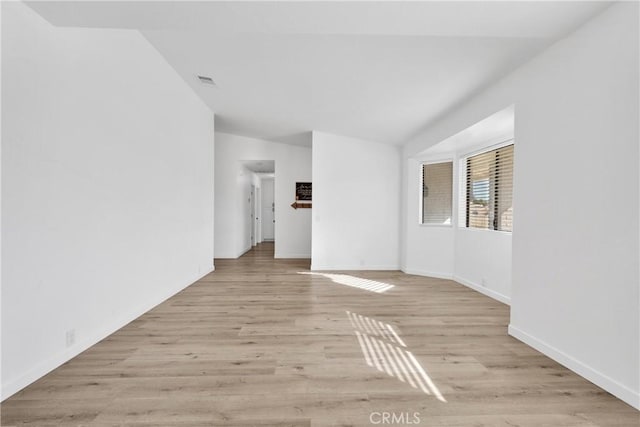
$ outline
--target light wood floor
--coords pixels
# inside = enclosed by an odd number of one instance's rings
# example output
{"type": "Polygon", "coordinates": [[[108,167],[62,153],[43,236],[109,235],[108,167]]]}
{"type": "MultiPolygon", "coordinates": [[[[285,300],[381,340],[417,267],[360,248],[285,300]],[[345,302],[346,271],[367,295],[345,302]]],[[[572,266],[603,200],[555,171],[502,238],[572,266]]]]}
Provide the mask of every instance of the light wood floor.
{"type": "Polygon", "coordinates": [[[453,282],[389,272],[346,272],[342,275],[298,274],[309,270],[309,260],[273,260],[273,244],[263,244],[238,260],[215,260],[217,270],[4,402],[2,408],[2,425],[71,426],[324,426],[413,425],[430,426],[640,426],[639,412],[537,352],[507,335],[508,307],[453,282]],[[401,422],[382,424],[384,413],[390,418],[401,422]]]}

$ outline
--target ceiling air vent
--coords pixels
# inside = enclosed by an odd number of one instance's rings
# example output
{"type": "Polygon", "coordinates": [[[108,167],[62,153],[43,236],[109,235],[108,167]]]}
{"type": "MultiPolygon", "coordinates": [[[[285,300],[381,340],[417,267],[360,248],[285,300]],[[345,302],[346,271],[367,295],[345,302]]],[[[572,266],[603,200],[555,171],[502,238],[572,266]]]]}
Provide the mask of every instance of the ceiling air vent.
{"type": "Polygon", "coordinates": [[[216,86],[216,85],[212,78],[207,76],[197,75],[197,77],[201,83],[207,85],[216,86]]]}

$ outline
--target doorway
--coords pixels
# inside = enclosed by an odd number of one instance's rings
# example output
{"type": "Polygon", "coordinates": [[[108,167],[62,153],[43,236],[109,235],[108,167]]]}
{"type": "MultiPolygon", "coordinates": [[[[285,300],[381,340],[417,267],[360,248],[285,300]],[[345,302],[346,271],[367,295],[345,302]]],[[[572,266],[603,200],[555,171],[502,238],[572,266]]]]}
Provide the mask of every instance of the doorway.
{"type": "Polygon", "coordinates": [[[257,200],[256,202],[257,187],[255,185],[251,185],[250,200],[250,206],[248,220],[249,221],[250,235],[251,246],[255,246],[258,242],[257,241],[257,233],[256,218],[257,220],[256,210],[257,200]]]}
{"type": "Polygon", "coordinates": [[[266,177],[262,179],[262,214],[261,212],[262,220],[262,241],[275,241],[275,210],[274,189],[275,179],[273,178],[266,177]]]}
{"type": "Polygon", "coordinates": [[[243,186],[245,194],[244,229],[245,243],[247,250],[263,242],[275,243],[276,238],[275,223],[276,215],[275,192],[275,160],[245,160],[240,162],[245,172],[245,177],[243,186]]]}

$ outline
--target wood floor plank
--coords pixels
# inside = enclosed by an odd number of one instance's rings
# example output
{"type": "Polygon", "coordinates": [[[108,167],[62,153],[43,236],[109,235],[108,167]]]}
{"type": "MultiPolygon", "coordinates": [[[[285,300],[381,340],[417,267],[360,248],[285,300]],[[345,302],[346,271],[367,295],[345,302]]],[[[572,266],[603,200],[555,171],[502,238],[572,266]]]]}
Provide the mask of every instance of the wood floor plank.
{"type": "Polygon", "coordinates": [[[273,260],[273,244],[264,243],[237,260],[217,260],[215,271],[0,404],[2,426],[208,426],[309,427],[373,425],[377,414],[387,413],[405,417],[393,425],[408,425],[409,415],[419,414],[419,426],[640,426],[640,413],[616,398],[507,334],[509,307],[454,282],[386,271],[309,272],[309,260],[273,260]]]}

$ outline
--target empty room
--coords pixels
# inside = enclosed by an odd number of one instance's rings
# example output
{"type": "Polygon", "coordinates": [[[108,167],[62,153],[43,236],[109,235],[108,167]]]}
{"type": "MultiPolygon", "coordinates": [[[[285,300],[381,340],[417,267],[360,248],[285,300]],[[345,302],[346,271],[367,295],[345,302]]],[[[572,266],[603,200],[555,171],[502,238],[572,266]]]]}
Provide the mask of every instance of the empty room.
{"type": "Polygon", "coordinates": [[[0,426],[218,426],[222,427],[437,426],[640,426],[640,3],[636,1],[5,1],[1,1],[0,302],[0,426]]]}

